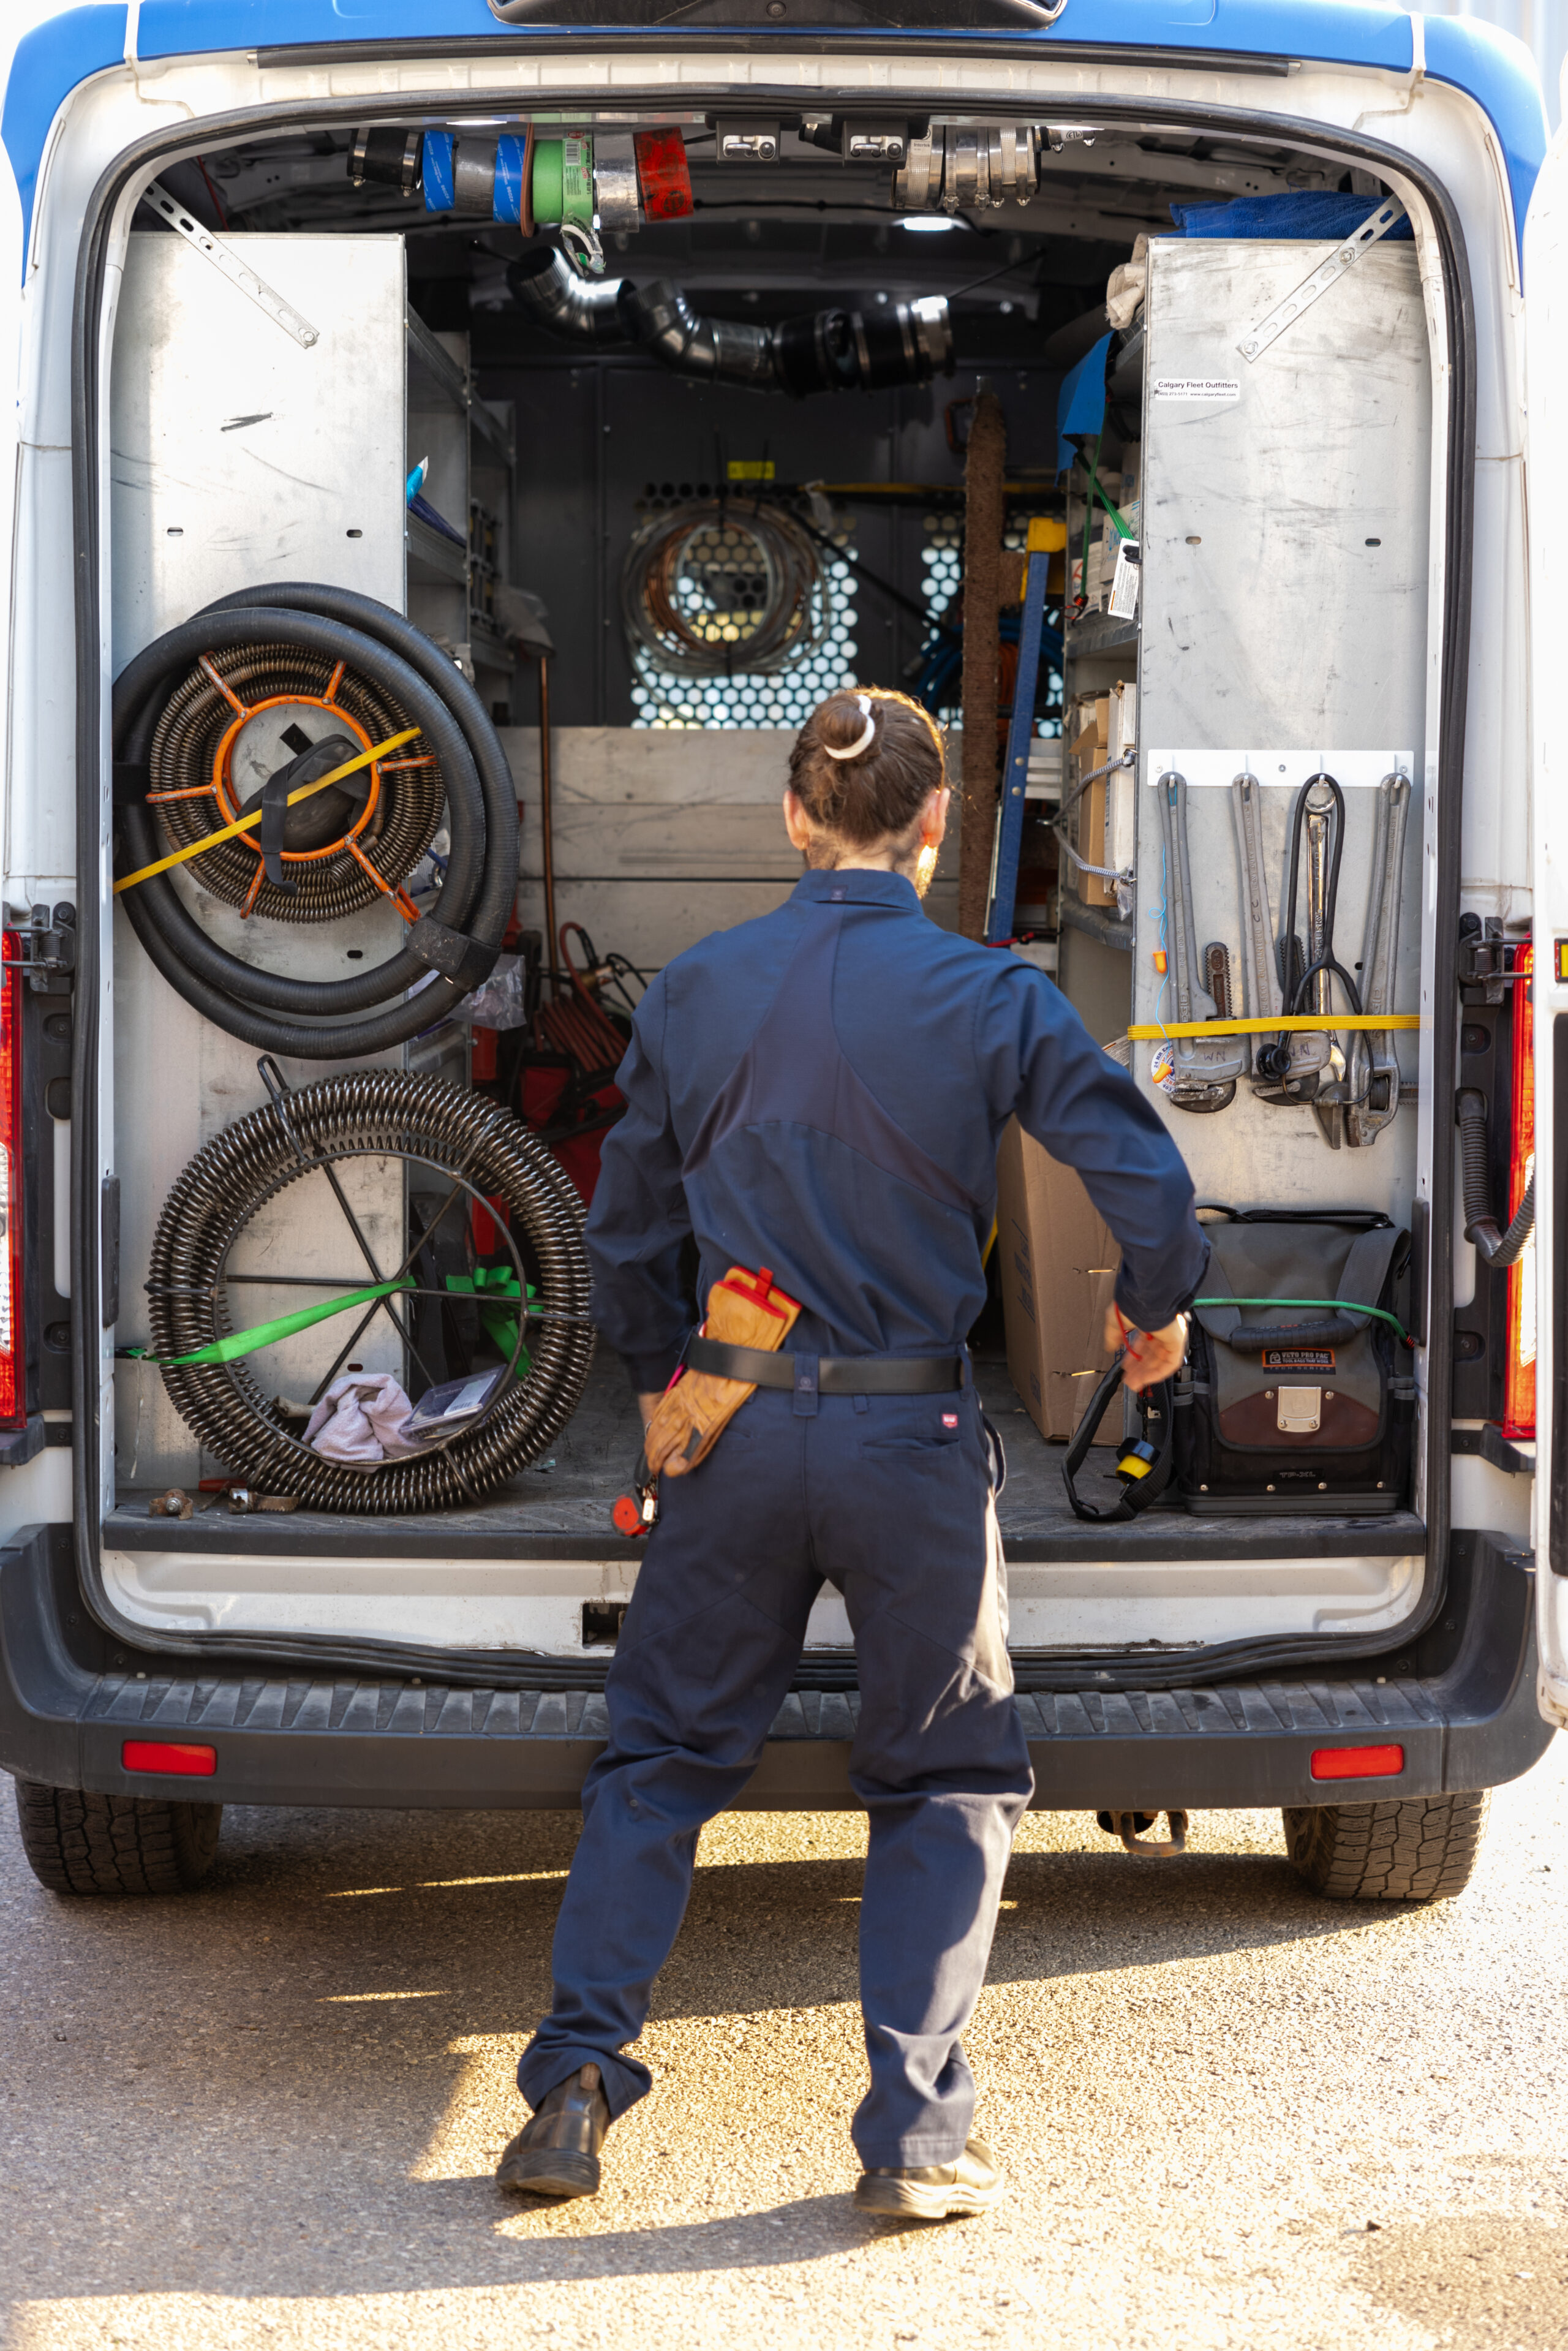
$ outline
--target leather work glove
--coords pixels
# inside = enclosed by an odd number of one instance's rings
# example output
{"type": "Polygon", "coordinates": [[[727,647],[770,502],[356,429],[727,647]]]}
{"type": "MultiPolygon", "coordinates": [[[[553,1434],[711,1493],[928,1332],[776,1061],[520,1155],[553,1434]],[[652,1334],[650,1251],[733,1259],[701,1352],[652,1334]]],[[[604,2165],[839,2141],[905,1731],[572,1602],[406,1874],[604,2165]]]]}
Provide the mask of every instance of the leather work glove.
{"type": "MultiPolygon", "coordinates": [[[[644,1434],[644,1453],[650,1473],[674,1478],[686,1474],[705,1459],[735,1414],[755,1391],[752,1384],[685,1369],[661,1398],[644,1434]]],[[[771,1272],[766,1269],[756,1274],[733,1266],[709,1293],[707,1315],[700,1334],[715,1341],[772,1352],[780,1347],[801,1311],[799,1303],[773,1286],[771,1272]]]]}

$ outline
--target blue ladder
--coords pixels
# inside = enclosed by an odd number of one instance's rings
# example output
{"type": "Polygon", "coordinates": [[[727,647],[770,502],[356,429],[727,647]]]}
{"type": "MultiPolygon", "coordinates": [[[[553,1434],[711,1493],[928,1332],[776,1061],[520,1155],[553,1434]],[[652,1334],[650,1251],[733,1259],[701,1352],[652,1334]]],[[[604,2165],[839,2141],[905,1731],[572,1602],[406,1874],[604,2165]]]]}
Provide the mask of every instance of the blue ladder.
{"type": "Polygon", "coordinates": [[[1026,574],[1019,645],[1019,658],[1001,790],[1000,812],[990,908],[985,935],[987,944],[1001,944],[1012,935],[1025,807],[1030,749],[1032,740],[1051,554],[1066,544],[1061,525],[1037,517],[1028,526],[1026,574]]]}

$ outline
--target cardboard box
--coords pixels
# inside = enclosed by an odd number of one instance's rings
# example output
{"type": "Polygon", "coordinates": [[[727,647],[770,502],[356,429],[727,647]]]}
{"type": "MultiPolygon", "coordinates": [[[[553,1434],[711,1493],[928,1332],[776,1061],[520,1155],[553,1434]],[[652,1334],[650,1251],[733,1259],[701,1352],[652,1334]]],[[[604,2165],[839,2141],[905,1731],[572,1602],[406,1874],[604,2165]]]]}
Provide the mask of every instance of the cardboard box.
{"type": "MultiPolygon", "coordinates": [[[[1111,1357],[1103,1345],[1103,1323],[1119,1267],[1119,1250],[1076,1173],[1051,1158],[1014,1120],[1004,1132],[998,1157],[998,1243],[1005,1311],[1009,1373],[1023,1403],[1044,1437],[1065,1441],[1071,1436],[1111,1357]]],[[[1108,1411],[1096,1442],[1115,1444],[1122,1435],[1122,1413],[1108,1411]]]]}
{"type": "MultiPolygon", "coordinates": [[[[1103,866],[1109,862],[1106,853],[1107,778],[1103,776],[1090,785],[1076,806],[1074,844],[1079,856],[1091,865],[1103,866]]],[[[1113,697],[1102,694],[1090,705],[1080,705],[1084,726],[1071,746],[1078,780],[1108,762],[1113,697]]],[[[1115,907],[1114,884],[1075,865],[1072,872],[1076,893],[1085,904],[1097,907],[1115,907]]]]}

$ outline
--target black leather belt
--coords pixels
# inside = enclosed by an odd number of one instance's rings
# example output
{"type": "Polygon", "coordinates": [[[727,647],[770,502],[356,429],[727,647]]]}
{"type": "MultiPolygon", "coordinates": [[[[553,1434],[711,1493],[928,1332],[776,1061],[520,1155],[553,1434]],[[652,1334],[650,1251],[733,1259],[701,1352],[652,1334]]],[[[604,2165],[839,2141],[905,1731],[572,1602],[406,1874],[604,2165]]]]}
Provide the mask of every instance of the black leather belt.
{"type": "Polygon", "coordinates": [[[684,1360],[688,1368],[770,1389],[794,1391],[801,1382],[797,1367],[815,1364],[816,1391],[827,1395],[924,1395],[953,1392],[966,1385],[966,1364],[963,1356],[798,1357],[792,1353],[753,1349],[695,1336],[687,1343],[684,1360]]]}

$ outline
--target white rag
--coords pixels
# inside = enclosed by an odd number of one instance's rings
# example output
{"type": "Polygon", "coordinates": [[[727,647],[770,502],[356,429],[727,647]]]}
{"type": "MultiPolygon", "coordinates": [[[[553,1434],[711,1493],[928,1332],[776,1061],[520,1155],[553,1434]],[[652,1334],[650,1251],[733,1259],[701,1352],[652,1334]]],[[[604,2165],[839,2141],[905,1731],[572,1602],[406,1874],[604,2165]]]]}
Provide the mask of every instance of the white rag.
{"type": "Polygon", "coordinates": [[[421,1449],[399,1440],[398,1432],[413,1409],[409,1398],[392,1374],[348,1374],[334,1381],[312,1411],[303,1440],[326,1458],[352,1463],[372,1463],[421,1449]]]}
{"type": "Polygon", "coordinates": [[[1108,322],[1113,330],[1129,329],[1146,298],[1148,277],[1148,237],[1141,234],[1135,240],[1130,262],[1116,265],[1108,280],[1105,308],[1108,322]]]}

